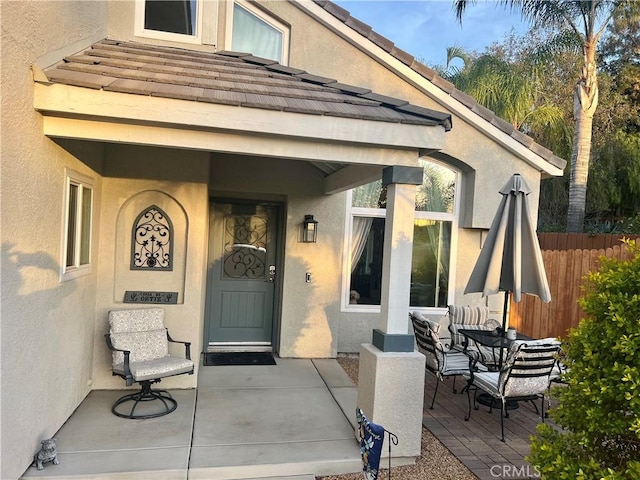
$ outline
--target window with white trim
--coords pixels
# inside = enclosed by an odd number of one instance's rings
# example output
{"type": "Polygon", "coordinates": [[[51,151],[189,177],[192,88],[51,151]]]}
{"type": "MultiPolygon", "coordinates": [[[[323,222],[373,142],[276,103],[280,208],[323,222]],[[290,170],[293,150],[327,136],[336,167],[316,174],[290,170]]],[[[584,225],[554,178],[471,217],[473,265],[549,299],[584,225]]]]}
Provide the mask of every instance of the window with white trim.
{"type": "Polygon", "coordinates": [[[91,249],[91,234],[93,207],[93,180],[87,176],[68,170],[66,172],[64,231],[61,280],[65,281],[86,274],[90,273],[91,249]]]}
{"type": "Polygon", "coordinates": [[[135,21],[135,35],[143,37],[190,43],[201,43],[201,2],[194,0],[136,0],[135,21]]]}
{"type": "MultiPolygon", "coordinates": [[[[457,173],[449,168],[435,162],[420,159],[424,171],[422,184],[417,187],[411,281],[410,305],[414,308],[445,308],[449,302],[449,292],[453,289],[451,272],[452,264],[452,245],[456,222],[456,195],[457,173]]],[[[347,256],[348,276],[347,310],[368,309],[378,309],[380,304],[382,279],[382,263],[386,209],[386,191],[380,180],[351,190],[350,218],[347,256]]]]}
{"type": "Polygon", "coordinates": [[[289,27],[276,19],[270,16],[264,11],[244,0],[236,0],[233,4],[233,10],[232,15],[227,15],[227,47],[232,51],[250,53],[256,56],[274,60],[282,64],[288,64],[289,42],[289,27]]]}

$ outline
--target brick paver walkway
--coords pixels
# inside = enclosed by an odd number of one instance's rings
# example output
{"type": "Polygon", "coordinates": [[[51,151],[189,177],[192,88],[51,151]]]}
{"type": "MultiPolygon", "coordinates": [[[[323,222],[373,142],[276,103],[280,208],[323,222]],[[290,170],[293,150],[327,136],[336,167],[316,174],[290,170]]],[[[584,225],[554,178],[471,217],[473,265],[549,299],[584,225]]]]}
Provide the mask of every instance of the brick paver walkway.
{"type": "Polygon", "coordinates": [[[427,373],[426,378],[423,424],[465,465],[481,480],[493,480],[534,479],[539,477],[535,468],[525,461],[524,457],[529,453],[530,445],[529,437],[535,433],[536,426],[541,420],[530,402],[521,402],[518,409],[510,411],[509,418],[505,418],[505,444],[500,439],[500,409],[495,409],[489,414],[489,408],[481,405],[478,411],[472,409],[470,421],[463,421],[468,409],[467,393],[459,394],[465,383],[461,376],[456,380],[457,394],[452,393],[453,378],[446,378],[440,386],[433,411],[429,409],[436,380],[435,376],[427,373]]]}

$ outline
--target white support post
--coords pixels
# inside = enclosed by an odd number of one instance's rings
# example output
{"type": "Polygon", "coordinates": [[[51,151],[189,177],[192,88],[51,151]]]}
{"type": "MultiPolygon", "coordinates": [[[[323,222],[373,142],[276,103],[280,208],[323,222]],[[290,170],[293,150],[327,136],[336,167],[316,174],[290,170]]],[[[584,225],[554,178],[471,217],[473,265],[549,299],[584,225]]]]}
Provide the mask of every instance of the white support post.
{"type": "Polygon", "coordinates": [[[361,345],[358,390],[358,405],[371,420],[398,436],[398,446],[391,449],[394,464],[412,459],[420,454],[423,410],[425,356],[414,350],[414,337],[409,332],[410,282],[411,276],[416,185],[422,183],[422,169],[417,167],[388,167],[383,173],[383,184],[387,186],[387,204],[382,271],[381,311],[383,319],[382,329],[374,329],[372,344],[361,345]]]}

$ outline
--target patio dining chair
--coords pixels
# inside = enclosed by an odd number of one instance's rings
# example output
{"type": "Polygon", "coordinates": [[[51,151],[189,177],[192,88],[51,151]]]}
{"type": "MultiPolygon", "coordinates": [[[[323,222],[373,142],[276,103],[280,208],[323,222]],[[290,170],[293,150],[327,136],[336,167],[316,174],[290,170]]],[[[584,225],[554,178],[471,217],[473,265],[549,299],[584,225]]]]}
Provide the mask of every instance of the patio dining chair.
{"type": "Polygon", "coordinates": [[[107,345],[112,353],[112,375],[123,377],[128,387],[138,382],[141,387],[140,391],[120,397],[112,407],[112,413],[122,418],[135,419],[153,418],[169,414],[177,408],[177,401],[165,390],[153,390],[151,384],[160,382],[162,378],[183,374],[194,374],[194,364],[190,357],[190,342],[180,342],[172,339],[164,324],[164,310],[160,308],[109,311],[110,333],[105,335],[107,345]],[[169,351],[169,342],[185,344],[185,358],[170,356],[169,351]],[[152,406],[152,401],[160,410],[147,408],[152,406]],[[137,411],[142,404],[146,406],[137,411]]]}
{"type": "Polygon", "coordinates": [[[478,409],[476,399],[479,389],[499,401],[501,408],[501,439],[504,443],[504,418],[509,415],[506,405],[508,400],[523,401],[529,401],[534,405],[536,412],[540,414],[534,400],[541,399],[541,416],[543,423],[545,418],[544,406],[545,394],[548,390],[552,373],[556,365],[561,344],[557,339],[551,338],[527,341],[514,341],[511,345],[506,359],[500,371],[476,371],[475,365],[476,361],[473,361],[469,372],[465,376],[467,380],[467,391],[469,407],[465,420],[470,420],[472,403],[470,390],[474,390],[473,401],[474,409],[478,409]]]}
{"type": "MultiPolygon", "coordinates": [[[[489,308],[485,306],[462,306],[448,305],[449,330],[451,335],[451,340],[450,349],[460,351],[465,351],[465,337],[458,331],[462,329],[471,330],[481,330],[492,331],[502,326],[498,321],[489,317],[489,308]]],[[[474,351],[479,354],[481,363],[485,365],[493,365],[498,363],[499,353],[489,347],[477,344],[470,341],[466,347],[466,351],[474,351]]]]}
{"type": "MultiPolygon", "coordinates": [[[[426,358],[425,369],[436,376],[436,385],[431,404],[429,409],[433,409],[439,386],[444,377],[453,376],[453,392],[456,393],[455,383],[456,377],[465,373],[469,373],[470,357],[464,353],[456,350],[450,350],[443,345],[439,337],[440,323],[429,320],[423,316],[418,312],[414,312],[409,315],[412,323],[418,349],[426,358]]],[[[484,371],[485,369],[480,363],[477,368],[484,371]]]]}

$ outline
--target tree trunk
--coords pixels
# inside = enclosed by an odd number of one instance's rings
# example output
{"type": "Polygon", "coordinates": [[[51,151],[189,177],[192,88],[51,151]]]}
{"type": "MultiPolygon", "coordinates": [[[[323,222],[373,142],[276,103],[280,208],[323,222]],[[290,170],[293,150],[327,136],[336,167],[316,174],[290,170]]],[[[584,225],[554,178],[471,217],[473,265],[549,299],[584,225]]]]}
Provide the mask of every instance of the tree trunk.
{"type": "Polygon", "coordinates": [[[567,232],[583,232],[586,202],[587,181],[590,159],[593,117],[598,103],[598,88],[595,59],[595,42],[586,41],[584,46],[585,58],[585,63],[580,81],[576,85],[574,93],[574,116],[575,122],[569,191],[569,201],[567,217],[567,232]]]}

